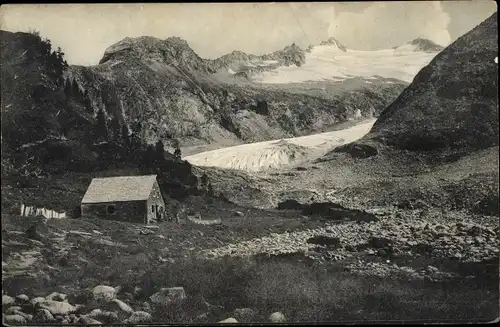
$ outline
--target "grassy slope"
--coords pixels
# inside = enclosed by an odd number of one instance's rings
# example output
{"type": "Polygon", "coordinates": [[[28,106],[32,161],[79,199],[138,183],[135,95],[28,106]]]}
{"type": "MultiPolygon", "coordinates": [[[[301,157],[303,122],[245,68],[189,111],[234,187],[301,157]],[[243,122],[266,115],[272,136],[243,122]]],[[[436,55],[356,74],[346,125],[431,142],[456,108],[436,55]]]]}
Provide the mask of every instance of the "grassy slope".
{"type": "MultiPolygon", "coordinates": [[[[8,264],[4,268],[3,288],[10,294],[25,293],[32,297],[58,291],[72,295],[99,284],[119,285],[123,287],[119,296],[137,309],[143,301],[161,287],[183,286],[190,297],[202,296],[211,303],[224,306],[224,310],[217,319],[227,318],[233,309],[240,307],[251,307],[261,315],[260,320],[275,310],[282,311],[290,321],[404,320],[448,320],[494,319],[498,313],[498,292],[494,292],[498,270],[479,264],[453,264],[456,271],[482,277],[475,279],[432,283],[425,281],[409,281],[369,276],[356,276],[343,269],[346,262],[311,267],[294,261],[269,261],[261,262],[245,259],[224,259],[209,261],[195,259],[200,249],[243,240],[254,235],[262,236],[272,231],[276,232],[315,227],[311,225],[301,225],[295,217],[274,215],[265,218],[265,213],[255,211],[248,218],[225,219],[222,227],[200,226],[190,227],[165,223],[152,235],[140,235],[141,226],[96,220],[52,220],[44,227],[40,227],[41,243],[31,241],[14,231],[24,231],[35,219],[14,216],[2,217],[3,260],[8,264]],[[18,252],[22,254],[28,250],[40,252],[40,258],[25,269],[29,274],[7,277],[15,271],[13,253],[18,252]],[[103,235],[84,236],[68,233],[73,230],[92,233],[95,229],[103,235]],[[142,289],[134,296],[126,295],[134,292],[135,285],[142,289]],[[158,261],[158,256],[172,261],[162,263],[158,261]]],[[[202,311],[192,309],[172,313],[155,313],[155,320],[189,322],[202,311]]],[[[420,258],[428,263],[442,269],[448,262],[420,258]]]]}

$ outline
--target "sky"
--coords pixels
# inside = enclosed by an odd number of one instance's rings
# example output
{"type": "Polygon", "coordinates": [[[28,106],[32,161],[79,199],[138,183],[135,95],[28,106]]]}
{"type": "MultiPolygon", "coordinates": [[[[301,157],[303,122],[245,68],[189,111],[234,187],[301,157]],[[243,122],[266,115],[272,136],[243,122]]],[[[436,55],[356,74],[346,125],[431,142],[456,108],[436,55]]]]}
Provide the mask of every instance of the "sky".
{"type": "Polygon", "coordinates": [[[79,65],[95,65],[101,59],[106,48],[126,37],[152,36],[164,39],[171,36],[177,36],[186,40],[194,51],[203,58],[215,58],[235,50],[259,55],[276,51],[294,43],[303,48],[320,43],[330,37],[334,37],[349,48],[359,50],[372,50],[389,48],[403,44],[419,37],[427,38],[439,44],[446,46],[482,22],[497,10],[495,1],[488,0],[466,1],[407,1],[353,2],[225,3],[174,3],[152,4],[19,4],[1,5],[0,10],[0,29],[14,32],[34,29],[39,31],[41,36],[49,38],[53,45],[62,47],[68,63],[79,65]]]}

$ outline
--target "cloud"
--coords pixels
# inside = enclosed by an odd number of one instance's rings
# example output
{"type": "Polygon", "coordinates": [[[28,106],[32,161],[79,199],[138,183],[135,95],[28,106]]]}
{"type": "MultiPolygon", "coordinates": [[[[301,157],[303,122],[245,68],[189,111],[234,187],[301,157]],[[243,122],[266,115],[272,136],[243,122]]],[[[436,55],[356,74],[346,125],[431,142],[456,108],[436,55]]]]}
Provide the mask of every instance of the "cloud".
{"type": "Polygon", "coordinates": [[[418,37],[426,38],[444,46],[448,45],[451,41],[451,37],[448,28],[450,17],[442,8],[440,2],[416,1],[406,2],[374,2],[362,12],[339,12],[330,24],[329,31],[330,36],[335,36],[348,47],[362,49],[373,49],[387,47],[389,42],[394,46],[400,45],[418,37]]]}

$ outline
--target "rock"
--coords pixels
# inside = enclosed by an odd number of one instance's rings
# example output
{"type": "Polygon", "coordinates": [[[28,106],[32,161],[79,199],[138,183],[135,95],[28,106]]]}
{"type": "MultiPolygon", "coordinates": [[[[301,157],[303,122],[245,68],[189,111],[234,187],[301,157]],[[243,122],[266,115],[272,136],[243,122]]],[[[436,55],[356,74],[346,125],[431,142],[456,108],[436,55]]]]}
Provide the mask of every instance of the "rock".
{"type": "Polygon", "coordinates": [[[234,212],[236,216],[243,217],[244,215],[244,213],[240,211],[236,211],[234,212]]]}
{"type": "Polygon", "coordinates": [[[133,310],[129,305],[122,301],[118,299],[114,299],[106,304],[106,309],[110,310],[111,311],[120,312],[131,313],[134,311],[133,310]]]}
{"type": "Polygon", "coordinates": [[[384,248],[388,247],[391,243],[392,242],[388,239],[383,237],[371,237],[369,240],[369,244],[373,247],[378,249],[380,248],[384,248]]]}
{"type": "Polygon", "coordinates": [[[50,294],[44,299],[54,301],[59,301],[63,302],[67,300],[67,295],[63,293],[54,292],[50,294]]]}
{"type": "Polygon", "coordinates": [[[29,301],[29,297],[27,295],[23,294],[20,294],[16,296],[16,300],[20,303],[25,303],[29,301]]]}
{"type": "Polygon", "coordinates": [[[105,311],[104,313],[103,311],[98,320],[108,324],[111,323],[115,323],[119,321],[120,320],[117,314],[113,312],[105,311]]]}
{"type": "Polygon", "coordinates": [[[107,302],[111,301],[116,298],[117,291],[114,287],[103,285],[99,285],[95,287],[94,288],[92,292],[93,294],[94,300],[99,301],[103,301],[107,302]]]}
{"type": "Polygon", "coordinates": [[[101,309],[97,308],[98,309],[95,309],[88,313],[87,316],[92,318],[95,319],[96,319],[103,313],[101,309]]]}
{"type": "Polygon", "coordinates": [[[238,321],[234,318],[230,317],[230,318],[225,319],[218,322],[219,323],[238,323],[238,321]]]}
{"type": "Polygon", "coordinates": [[[7,315],[3,317],[4,323],[9,324],[24,324],[27,322],[25,318],[23,316],[16,314],[14,315],[7,315]]]}
{"type": "Polygon", "coordinates": [[[151,322],[152,318],[151,314],[148,313],[143,311],[136,311],[127,319],[122,323],[129,324],[134,324],[151,322]]]}
{"type": "Polygon", "coordinates": [[[286,321],[284,314],[280,312],[273,312],[269,317],[269,321],[272,323],[282,323],[286,321]]]}
{"type": "Polygon", "coordinates": [[[76,311],[76,307],[66,302],[47,300],[40,302],[37,303],[37,306],[43,309],[47,309],[52,314],[58,314],[65,315],[76,311]]]}
{"type": "Polygon", "coordinates": [[[68,317],[70,322],[75,322],[77,318],[75,314],[70,314],[68,317]]]}
{"type": "Polygon", "coordinates": [[[238,321],[245,322],[253,322],[255,319],[256,314],[255,311],[250,308],[238,308],[240,309],[236,309],[233,311],[233,315],[238,321]]]}
{"type": "Polygon", "coordinates": [[[36,298],[31,299],[30,303],[33,305],[36,305],[37,303],[45,301],[46,299],[42,297],[34,297],[36,298]]]}
{"type": "Polygon", "coordinates": [[[13,315],[17,314],[17,311],[21,311],[21,307],[19,306],[12,306],[8,308],[5,312],[7,314],[13,315]]]}
{"type": "Polygon", "coordinates": [[[330,247],[338,247],[340,244],[340,239],[336,237],[318,235],[307,239],[306,243],[311,244],[324,245],[330,247]]]}
{"type": "Polygon", "coordinates": [[[211,319],[210,320],[211,316],[209,313],[202,313],[194,318],[193,322],[198,323],[209,323],[211,319]]]}
{"type": "Polygon", "coordinates": [[[2,295],[2,306],[5,306],[10,305],[15,303],[15,299],[7,295],[2,295]]]}
{"type": "Polygon", "coordinates": [[[378,155],[378,149],[375,147],[370,145],[359,143],[351,143],[338,147],[333,151],[335,152],[339,152],[346,153],[350,154],[353,158],[357,158],[364,159],[374,156],[378,155]]]}
{"type": "Polygon", "coordinates": [[[163,288],[158,292],[152,295],[150,299],[153,304],[158,305],[165,307],[170,305],[174,303],[179,303],[186,299],[186,295],[183,287],[174,287],[170,288],[163,288]]]}
{"type": "Polygon", "coordinates": [[[83,315],[78,319],[76,323],[80,324],[89,325],[102,325],[102,323],[101,322],[86,315],[83,315]]]}
{"type": "Polygon", "coordinates": [[[142,311],[149,312],[151,311],[151,305],[147,302],[143,302],[141,305],[141,307],[142,311]]]}
{"type": "Polygon", "coordinates": [[[119,321],[119,318],[117,314],[113,312],[105,311],[100,310],[102,309],[94,309],[88,314],[86,315],[89,317],[96,320],[101,321],[105,323],[114,323],[119,321]]]}
{"type": "Polygon", "coordinates": [[[19,312],[18,314],[23,316],[26,320],[27,322],[31,322],[33,319],[33,315],[31,314],[27,314],[19,312]]]}
{"type": "Polygon", "coordinates": [[[37,310],[33,318],[34,321],[44,323],[49,323],[55,321],[54,317],[53,316],[48,309],[40,309],[38,310],[37,310]]]}

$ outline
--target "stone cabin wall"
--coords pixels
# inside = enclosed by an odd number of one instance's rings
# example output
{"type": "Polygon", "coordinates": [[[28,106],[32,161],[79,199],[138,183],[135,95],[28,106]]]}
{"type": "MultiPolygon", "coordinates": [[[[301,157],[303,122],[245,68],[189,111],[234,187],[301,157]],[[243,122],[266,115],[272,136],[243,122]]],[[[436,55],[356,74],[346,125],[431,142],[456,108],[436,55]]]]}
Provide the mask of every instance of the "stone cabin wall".
{"type": "Polygon", "coordinates": [[[128,222],[147,224],[147,201],[128,201],[126,202],[113,202],[107,203],[85,204],[81,204],[82,218],[95,218],[128,222]]]}
{"type": "Polygon", "coordinates": [[[147,223],[157,222],[161,220],[166,220],[166,209],[165,203],[163,198],[157,181],[155,181],[150,195],[147,201],[147,223]]]}

